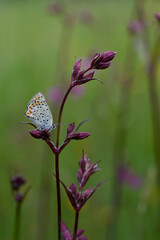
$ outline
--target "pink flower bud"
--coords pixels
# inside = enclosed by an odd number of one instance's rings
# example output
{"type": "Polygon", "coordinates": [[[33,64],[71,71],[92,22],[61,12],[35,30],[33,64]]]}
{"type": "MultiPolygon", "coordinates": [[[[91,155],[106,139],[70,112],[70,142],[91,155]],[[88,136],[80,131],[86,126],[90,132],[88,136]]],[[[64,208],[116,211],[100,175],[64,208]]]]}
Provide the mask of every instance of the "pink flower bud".
{"type": "Polygon", "coordinates": [[[81,59],[77,61],[76,62],[73,68],[72,75],[74,79],[77,79],[77,76],[79,72],[81,67],[81,63],[82,59],[81,59]]]}
{"type": "Polygon", "coordinates": [[[69,134],[74,130],[75,126],[75,122],[74,122],[70,124],[67,129],[67,138],[69,134]]]}
{"type": "Polygon", "coordinates": [[[93,69],[105,69],[109,67],[111,63],[110,61],[113,60],[114,56],[115,57],[116,52],[110,51],[109,51],[99,54],[98,53],[94,55],[93,59],[91,63],[92,70],[93,69]]]}
{"type": "Polygon", "coordinates": [[[69,139],[79,140],[87,138],[89,135],[90,137],[90,133],[86,132],[81,132],[79,133],[76,132],[72,133],[69,135],[69,139]]]}
{"type": "Polygon", "coordinates": [[[35,130],[29,130],[29,132],[31,135],[33,137],[37,139],[43,139],[44,140],[49,138],[50,136],[50,134],[47,130],[41,131],[37,129],[35,130]]]}

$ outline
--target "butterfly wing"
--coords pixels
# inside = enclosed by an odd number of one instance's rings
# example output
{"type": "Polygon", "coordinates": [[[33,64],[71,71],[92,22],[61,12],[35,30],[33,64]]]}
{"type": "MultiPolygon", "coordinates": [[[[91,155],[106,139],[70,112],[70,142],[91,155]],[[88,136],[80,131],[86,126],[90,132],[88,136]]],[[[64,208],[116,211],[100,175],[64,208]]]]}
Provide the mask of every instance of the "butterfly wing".
{"type": "Polygon", "coordinates": [[[27,109],[25,113],[25,116],[29,119],[36,125],[37,125],[38,129],[43,130],[51,130],[53,125],[53,120],[51,112],[46,100],[46,99],[42,93],[40,92],[33,96],[33,97],[28,104],[27,109]]]}

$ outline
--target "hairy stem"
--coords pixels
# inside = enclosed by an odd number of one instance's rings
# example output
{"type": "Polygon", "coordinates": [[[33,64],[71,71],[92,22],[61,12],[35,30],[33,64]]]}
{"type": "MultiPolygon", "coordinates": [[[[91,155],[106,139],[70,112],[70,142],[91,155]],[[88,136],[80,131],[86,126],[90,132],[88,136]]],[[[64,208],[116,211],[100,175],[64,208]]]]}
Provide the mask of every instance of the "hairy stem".
{"type": "Polygon", "coordinates": [[[79,210],[77,210],[75,216],[75,222],[74,229],[73,240],[76,240],[78,227],[79,214],[79,210]]]}

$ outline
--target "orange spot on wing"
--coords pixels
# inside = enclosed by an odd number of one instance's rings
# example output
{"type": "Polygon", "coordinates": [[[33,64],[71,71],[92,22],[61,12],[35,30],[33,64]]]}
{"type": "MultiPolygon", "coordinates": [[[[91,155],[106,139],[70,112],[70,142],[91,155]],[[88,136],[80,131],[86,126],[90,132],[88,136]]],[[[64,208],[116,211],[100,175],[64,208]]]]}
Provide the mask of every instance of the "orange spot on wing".
{"type": "Polygon", "coordinates": [[[30,111],[25,114],[28,116],[31,114],[31,111],[30,111]]]}

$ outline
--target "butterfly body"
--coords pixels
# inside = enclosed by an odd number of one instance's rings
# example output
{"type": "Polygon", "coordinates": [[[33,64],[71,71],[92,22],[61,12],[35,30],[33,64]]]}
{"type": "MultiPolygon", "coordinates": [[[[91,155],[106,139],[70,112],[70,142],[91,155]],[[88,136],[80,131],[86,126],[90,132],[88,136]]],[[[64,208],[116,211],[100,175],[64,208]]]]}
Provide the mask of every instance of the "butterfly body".
{"type": "Polygon", "coordinates": [[[26,113],[25,111],[25,116],[29,119],[37,126],[39,130],[43,131],[44,130],[50,131],[56,127],[54,123],[53,125],[53,119],[52,114],[49,107],[45,97],[41,92],[40,92],[33,96],[33,97],[29,102],[27,108],[26,113]]]}

